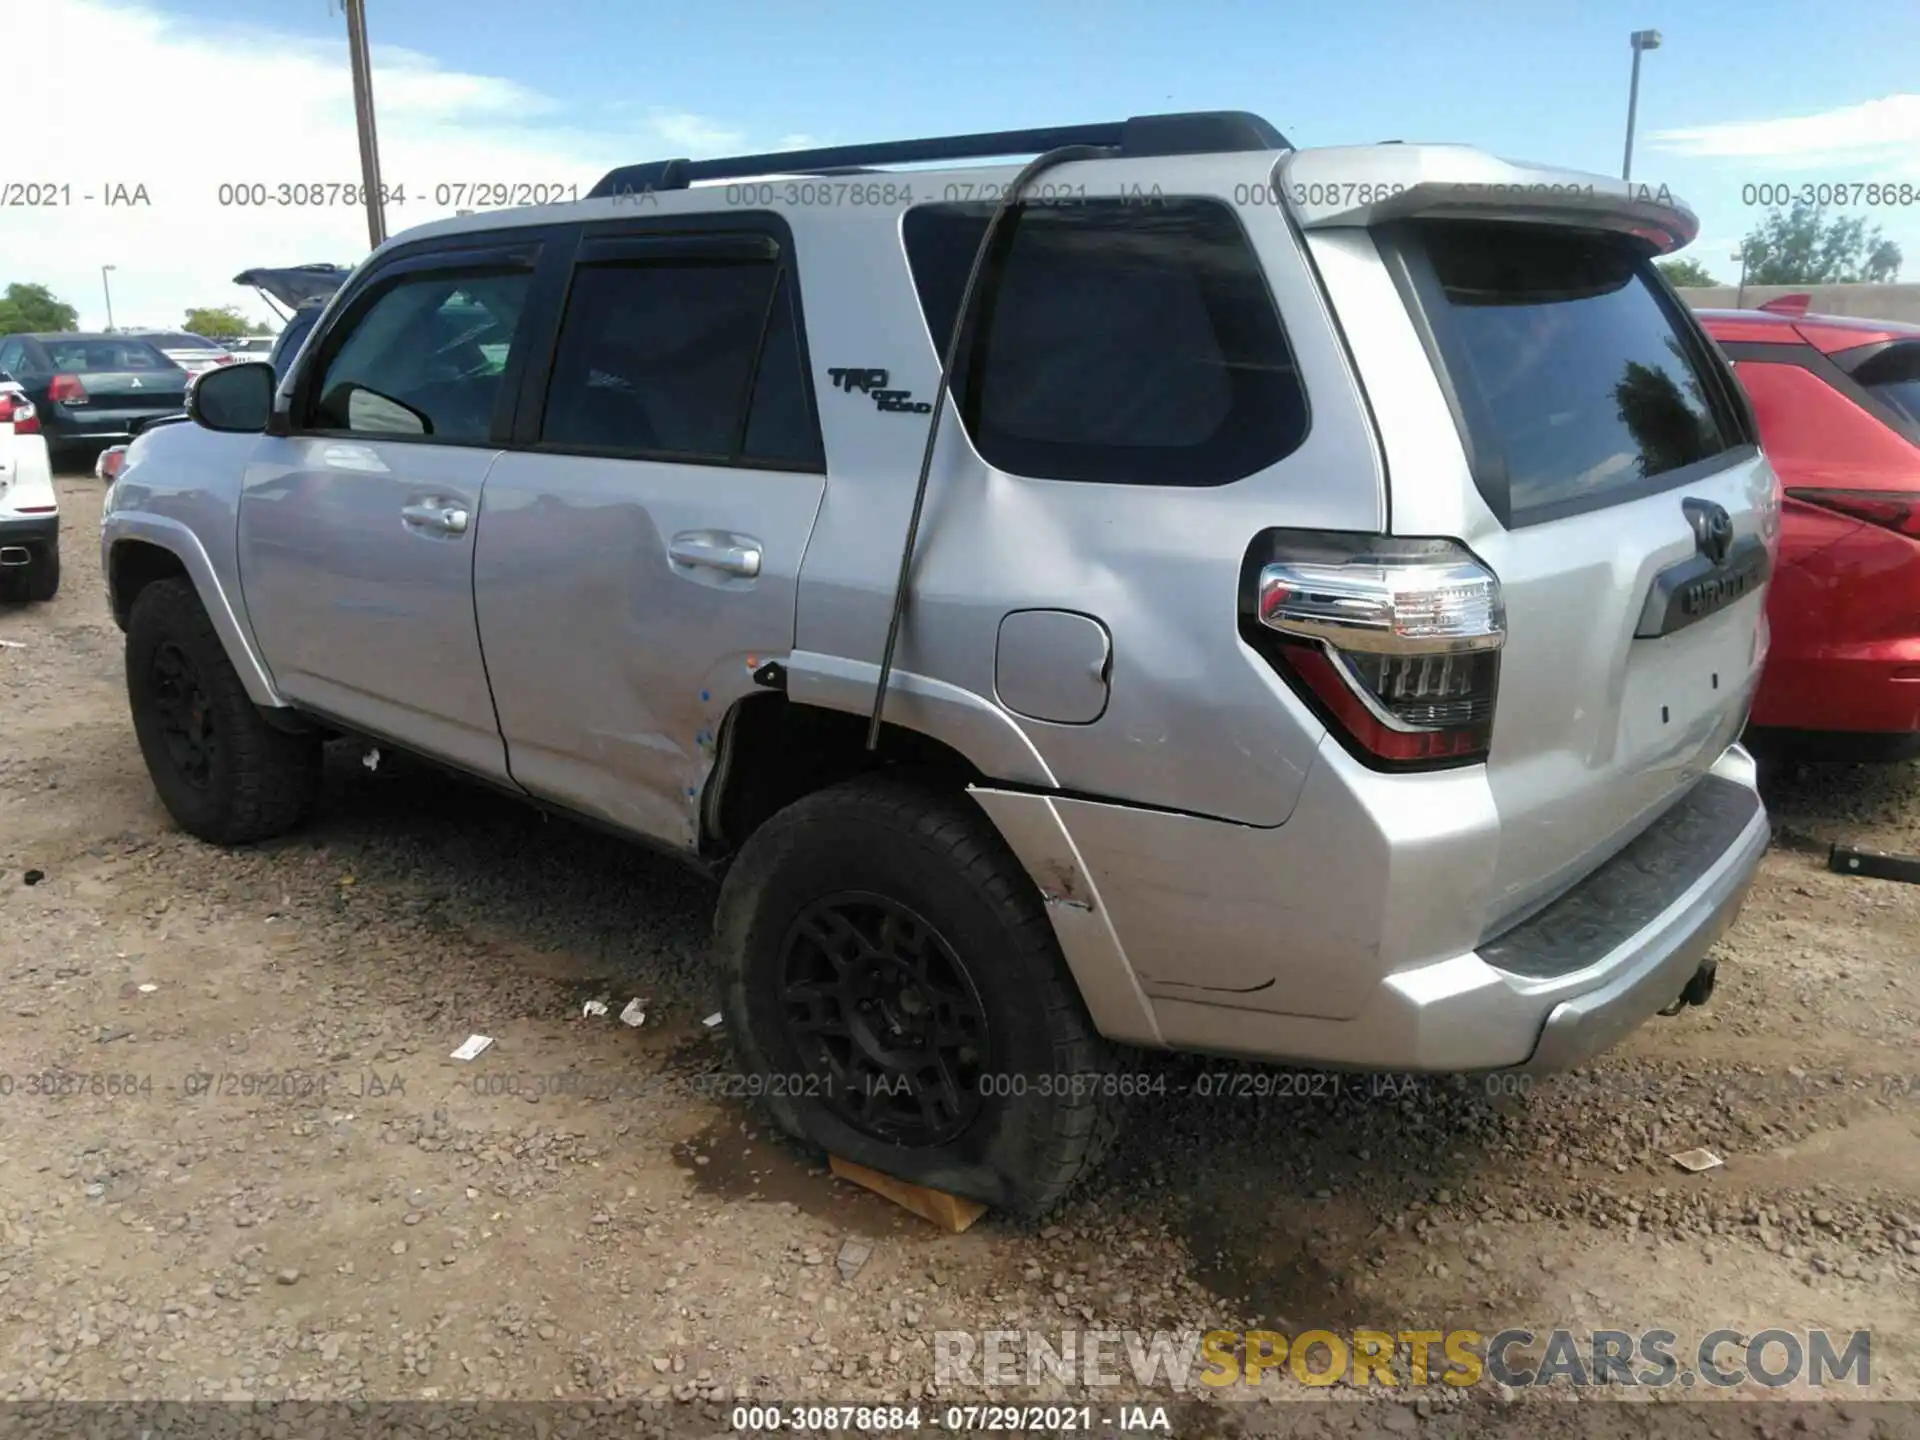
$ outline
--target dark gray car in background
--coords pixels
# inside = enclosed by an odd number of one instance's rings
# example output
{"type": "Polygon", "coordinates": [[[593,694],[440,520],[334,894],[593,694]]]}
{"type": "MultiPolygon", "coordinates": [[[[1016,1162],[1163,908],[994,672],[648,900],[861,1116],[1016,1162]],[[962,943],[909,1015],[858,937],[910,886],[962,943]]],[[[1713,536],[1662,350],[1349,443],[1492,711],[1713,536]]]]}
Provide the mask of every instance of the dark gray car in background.
{"type": "Polygon", "coordinates": [[[73,463],[81,453],[127,439],[144,421],[183,409],[188,373],[147,340],[125,335],[74,332],[17,334],[0,339],[0,371],[21,385],[36,407],[54,468],[73,463]]]}

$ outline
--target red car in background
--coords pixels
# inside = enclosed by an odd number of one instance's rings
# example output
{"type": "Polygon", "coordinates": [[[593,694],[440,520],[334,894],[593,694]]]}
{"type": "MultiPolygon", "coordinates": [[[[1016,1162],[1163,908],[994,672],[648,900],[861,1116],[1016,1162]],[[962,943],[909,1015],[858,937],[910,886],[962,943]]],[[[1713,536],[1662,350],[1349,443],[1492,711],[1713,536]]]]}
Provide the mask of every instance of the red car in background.
{"type": "Polygon", "coordinates": [[[1781,549],[1768,604],[1772,646],[1750,720],[1756,747],[1805,759],[1888,760],[1920,756],[1920,326],[1805,314],[1806,297],[1785,297],[1758,311],[1701,310],[1698,317],[1732,362],[1756,413],[1761,439],[1783,489],[1781,549]]]}

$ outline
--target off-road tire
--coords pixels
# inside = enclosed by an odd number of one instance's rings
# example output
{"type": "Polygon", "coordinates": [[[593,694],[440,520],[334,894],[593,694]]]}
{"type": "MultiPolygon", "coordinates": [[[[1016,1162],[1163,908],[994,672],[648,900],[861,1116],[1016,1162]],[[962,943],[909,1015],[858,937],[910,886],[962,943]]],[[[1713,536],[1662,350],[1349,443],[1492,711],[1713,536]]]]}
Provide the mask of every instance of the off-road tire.
{"type": "Polygon", "coordinates": [[[53,600],[57,594],[60,582],[60,554],[57,546],[48,546],[27,565],[23,586],[25,598],[30,602],[41,603],[53,600]]]}
{"type": "Polygon", "coordinates": [[[270,725],[250,699],[192,585],[182,578],[157,581],[139,591],[127,625],[126,670],[130,707],[139,744],[160,799],[182,828],[200,838],[223,846],[271,838],[295,827],[310,813],[320,785],[321,749],[318,736],[289,734],[270,725]],[[191,666],[204,696],[217,744],[204,787],[190,781],[169,752],[157,706],[154,657],[164,646],[175,646],[191,666]]]}
{"type": "Polygon", "coordinates": [[[1037,887],[981,811],[968,798],[894,778],[868,775],[813,793],[775,815],[750,837],[723,882],[715,923],[715,956],[723,981],[722,1010],[748,1094],[759,1096],[780,1128],[796,1138],[873,1169],[1033,1218],[1048,1210],[1102,1160],[1119,1126],[1109,1048],[1095,1030],[1059,950],[1037,887]],[[939,1144],[907,1145],[876,1137],[851,1124],[814,1089],[807,1062],[782,1022],[783,946],[791,923],[810,903],[842,892],[867,892],[908,908],[933,926],[968,970],[989,1024],[992,1078],[979,1087],[986,1098],[966,1129],[939,1144]]]}

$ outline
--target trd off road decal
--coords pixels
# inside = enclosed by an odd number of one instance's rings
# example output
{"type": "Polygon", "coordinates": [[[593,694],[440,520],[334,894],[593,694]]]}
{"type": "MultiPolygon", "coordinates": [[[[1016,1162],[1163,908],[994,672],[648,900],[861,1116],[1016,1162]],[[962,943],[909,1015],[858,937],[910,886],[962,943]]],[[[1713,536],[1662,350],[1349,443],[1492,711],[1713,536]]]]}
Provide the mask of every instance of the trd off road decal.
{"type": "Polygon", "coordinates": [[[856,391],[870,395],[879,411],[909,413],[930,413],[931,402],[914,401],[909,390],[888,389],[889,373],[886,369],[852,368],[830,368],[827,372],[835,388],[851,394],[856,391]]]}

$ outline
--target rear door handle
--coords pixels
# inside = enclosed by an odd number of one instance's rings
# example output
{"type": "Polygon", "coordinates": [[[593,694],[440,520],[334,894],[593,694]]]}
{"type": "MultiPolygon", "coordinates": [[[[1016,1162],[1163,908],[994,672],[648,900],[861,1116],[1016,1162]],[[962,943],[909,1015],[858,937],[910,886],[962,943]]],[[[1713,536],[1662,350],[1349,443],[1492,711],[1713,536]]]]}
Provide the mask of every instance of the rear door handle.
{"type": "Polygon", "coordinates": [[[676,565],[713,569],[732,575],[751,578],[760,574],[762,559],[761,543],[750,537],[715,531],[689,531],[674,536],[669,545],[669,556],[676,565]]]}
{"type": "Polygon", "coordinates": [[[466,509],[438,502],[423,502],[406,505],[402,510],[402,516],[409,524],[448,534],[464,534],[468,528],[469,514],[466,509]]]}

